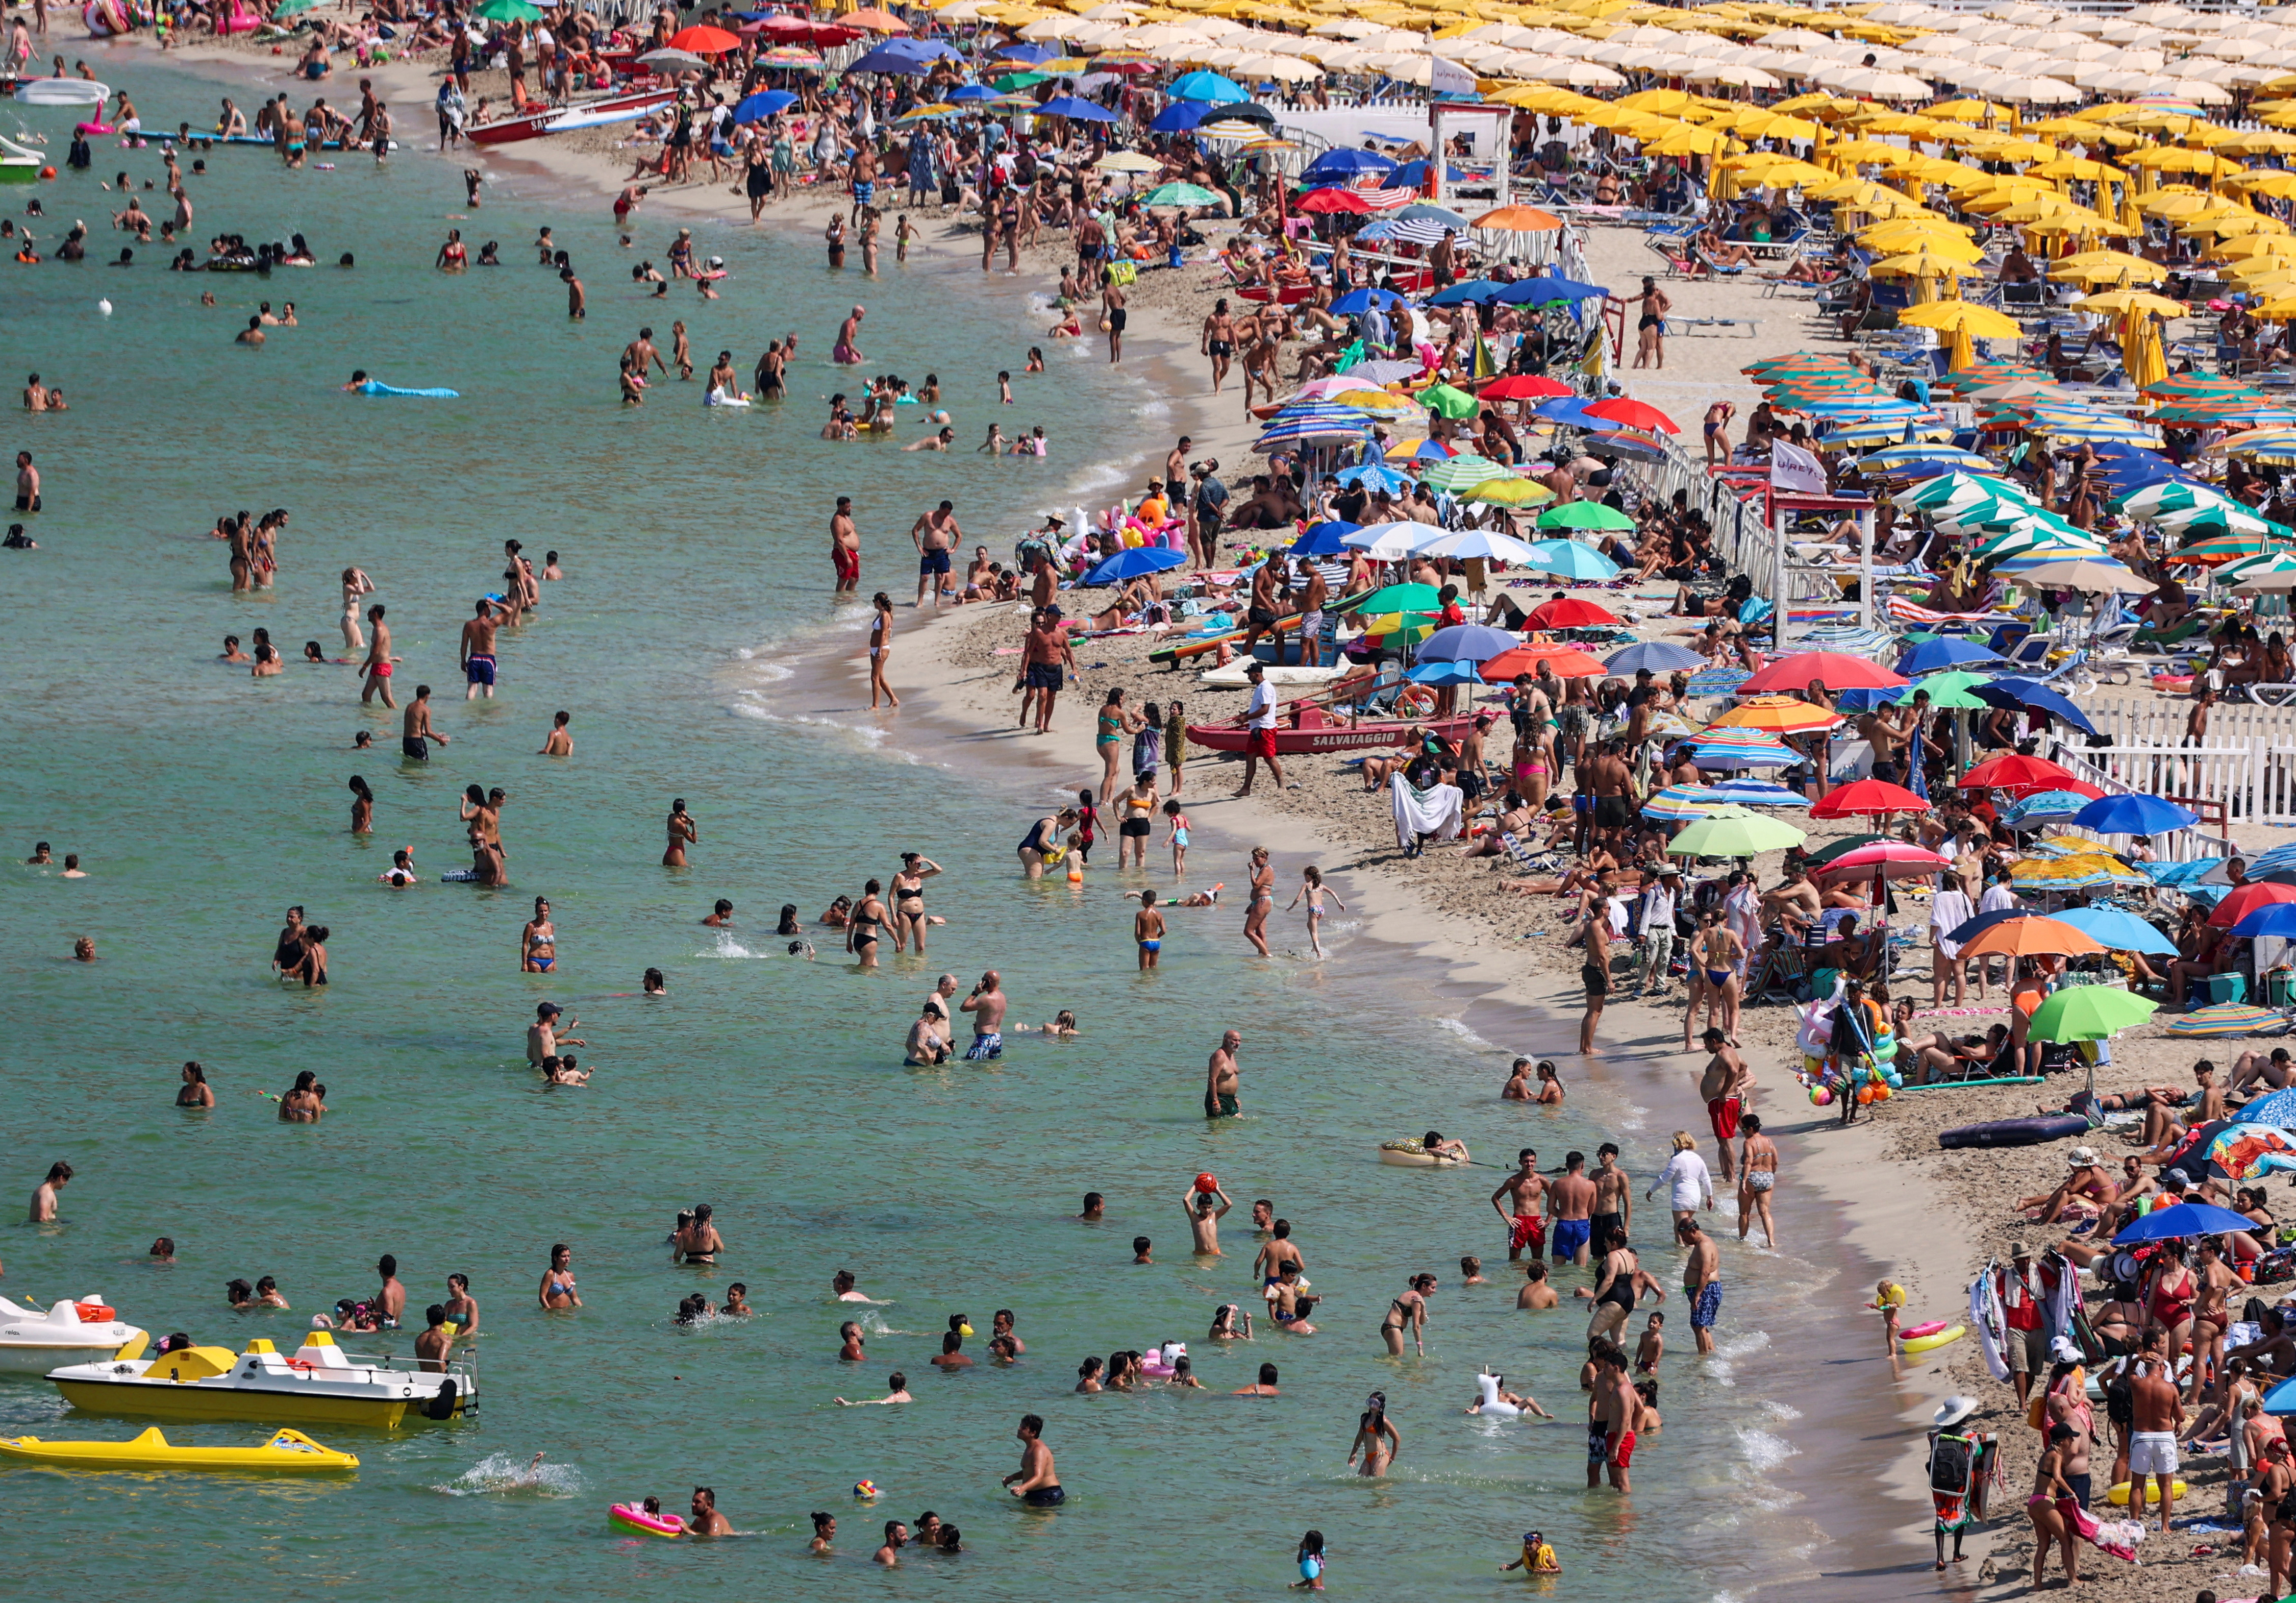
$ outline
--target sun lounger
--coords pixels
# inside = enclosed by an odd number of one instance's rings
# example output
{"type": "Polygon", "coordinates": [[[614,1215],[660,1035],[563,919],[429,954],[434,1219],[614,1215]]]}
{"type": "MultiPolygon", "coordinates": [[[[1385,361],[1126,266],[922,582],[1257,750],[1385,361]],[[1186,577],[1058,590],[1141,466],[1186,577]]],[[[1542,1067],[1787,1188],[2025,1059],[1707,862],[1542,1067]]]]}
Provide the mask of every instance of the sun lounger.
{"type": "Polygon", "coordinates": [[[1759,338],[1759,320],[1718,317],[1688,317],[1670,315],[1662,320],[1666,334],[1677,336],[1726,330],[1742,331],[1747,338],[1759,338]]]}

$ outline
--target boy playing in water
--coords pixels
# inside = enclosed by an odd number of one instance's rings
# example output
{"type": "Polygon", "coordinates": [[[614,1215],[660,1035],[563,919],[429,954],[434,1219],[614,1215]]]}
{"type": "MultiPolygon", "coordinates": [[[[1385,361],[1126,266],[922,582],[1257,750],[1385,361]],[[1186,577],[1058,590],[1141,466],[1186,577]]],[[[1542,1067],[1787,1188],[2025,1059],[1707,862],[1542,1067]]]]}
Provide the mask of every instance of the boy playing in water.
{"type": "Polygon", "coordinates": [[[1224,1191],[1215,1188],[1212,1191],[1191,1190],[1184,1199],[1184,1211],[1187,1214],[1194,1237],[1194,1250],[1200,1255],[1224,1255],[1218,1244],[1218,1222],[1234,1205],[1224,1191]]]}
{"type": "Polygon", "coordinates": [[[1139,971],[1144,972],[1158,967],[1161,939],[1165,932],[1165,920],[1157,908],[1158,896],[1152,889],[1141,892],[1141,910],[1136,913],[1134,923],[1139,971]]]}

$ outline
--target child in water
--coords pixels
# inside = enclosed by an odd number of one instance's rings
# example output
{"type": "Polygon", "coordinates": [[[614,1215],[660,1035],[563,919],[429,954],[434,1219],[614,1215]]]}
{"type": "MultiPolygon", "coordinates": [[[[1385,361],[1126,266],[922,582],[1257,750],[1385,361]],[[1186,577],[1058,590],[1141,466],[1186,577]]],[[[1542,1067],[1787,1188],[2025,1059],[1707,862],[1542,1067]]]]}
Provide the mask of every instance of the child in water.
{"type": "Polygon", "coordinates": [[[1324,1566],[1324,1549],[1323,1533],[1318,1530],[1310,1529],[1304,1533],[1298,1550],[1297,1561],[1301,1579],[1290,1584],[1292,1590],[1324,1591],[1321,1578],[1324,1566]]]}
{"type": "Polygon", "coordinates": [[[1559,1562],[1551,1545],[1545,1542],[1542,1533],[1533,1531],[1523,1533],[1521,1553],[1516,1560],[1502,1567],[1502,1573],[1521,1568],[1528,1574],[1550,1574],[1561,1573],[1559,1562]]]}

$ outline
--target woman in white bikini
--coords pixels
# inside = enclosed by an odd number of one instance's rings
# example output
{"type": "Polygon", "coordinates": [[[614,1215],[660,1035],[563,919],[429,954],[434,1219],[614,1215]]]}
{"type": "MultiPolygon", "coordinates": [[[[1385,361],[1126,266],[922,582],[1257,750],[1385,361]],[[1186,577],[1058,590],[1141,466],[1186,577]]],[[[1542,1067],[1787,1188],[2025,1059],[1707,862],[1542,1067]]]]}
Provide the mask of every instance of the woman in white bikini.
{"type": "Polygon", "coordinates": [[[890,634],[893,618],[892,605],[887,594],[880,590],[872,597],[874,612],[869,636],[870,683],[872,695],[871,709],[877,709],[881,692],[890,708],[897,709],[901,703],[885,678],[885,668],[890,655],[890,634]]]}
{"type": "Polygon", "coordinates": [[[347,651],[355,652],[364,651],[366,644],[359,621],[359,602],[362,597],[373,592],[376,587],[364,571],[355,566],[343,569],[340,581],[342,612],[340,623],[347,651]]]}

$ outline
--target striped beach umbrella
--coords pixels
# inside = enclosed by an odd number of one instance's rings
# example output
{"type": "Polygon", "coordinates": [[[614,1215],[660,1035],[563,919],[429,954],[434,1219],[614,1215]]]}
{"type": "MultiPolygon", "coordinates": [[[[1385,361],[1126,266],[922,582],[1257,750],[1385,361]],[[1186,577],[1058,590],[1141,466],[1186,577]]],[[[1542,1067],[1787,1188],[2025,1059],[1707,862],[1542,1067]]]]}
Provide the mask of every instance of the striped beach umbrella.
{"type": "Polygon", "coordinates": [[[2152,520],[2162,515],[2235,505],[2228,496],[2210,486],[2185,481],[2167,481],[2142,486],[2114,500],[2114,508],[2135,519],[2152,520]]]}
{"type": "Polygon", "coordinates": [[[1696,737],[1692,747],[1693,762],[1702,769],[1745,769],[1792,766],[1807,760],[1807,757],[1768,735],[1754,730],[1713,730],[1696,737]]]}
{"type": "Polygon", "coordinates": [[[1885,448],[1859,459],[1857,464],[1861,471],[1883,470],[1897,464],[1914,462],[1947,464],[1976,473],[1999,473],[1998,466],[1982,456],[1951,446],[1907,445],[1901,443],[1885,448]]]}
{"type": "Polygon", "coordinates": [[[1491,481],[1520,477],[1508,468],[1482,456],[1464,452],[1457,456],[1422,465],[1415,471],[1422,482],[1432,488],[1456,492],[1472,488],[1491,481]]]}
{"type": "Polygon", "coordinates": [[[1687,694],[1694,697],[1728,695],[1752,676],[1751,671],[1736,665],[1706,669],[1693,674],[1687,684],[1687,694]]]}
{"type": "Polygon", "coordinates": [[[2242,1003],[2226,1003],[2202,1007],[2172,1019],[2167,1029],[2169,1035],[2191,1038],[2246,1036],[2284,1032],[2291,1021],[2278,1010],[2242,1003]]]}
{"type": "Polygon", "coordinates": [[[1690,785],[1669,785],[1653,793],[1643,802],[1641,811],[1645,818],[1662,822],[1688,822],[1708,817],[1712,808],[1722,800],[1706,786],[1690,785]]]}
{"type": "Polygon", "coordinates": [[[1753,697],[1734,706],[1711,721],[1710,729],[1748,729],[1776,734],[1833,728],[1845,720],[1840,714],[1794,697],[1778,695],[1753,697]]]}
{"type": "Polygon", "coordinates": [[[1709,788],[1712,796],[1718,800],[1749,807],[1792,807],[1807,809],[1811,805],[1808,798],[1801,793],[1769,781],[1740,776],[1719,780],[1709,788]]]}

